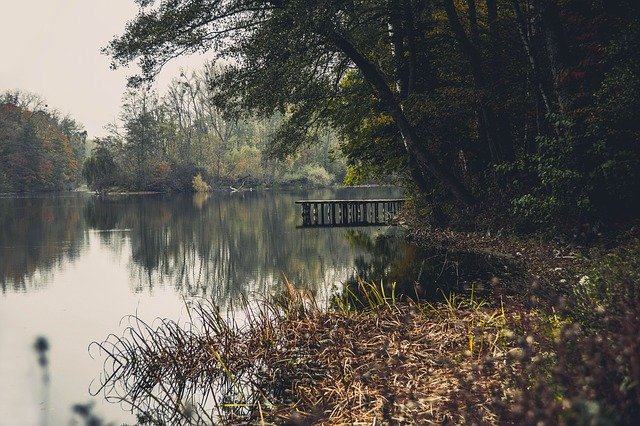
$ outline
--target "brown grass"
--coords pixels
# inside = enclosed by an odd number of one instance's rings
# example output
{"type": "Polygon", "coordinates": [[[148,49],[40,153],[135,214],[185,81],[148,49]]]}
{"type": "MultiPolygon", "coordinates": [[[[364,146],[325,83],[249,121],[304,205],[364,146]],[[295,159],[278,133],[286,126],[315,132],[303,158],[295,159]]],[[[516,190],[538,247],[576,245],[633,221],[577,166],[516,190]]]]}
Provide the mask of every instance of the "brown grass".
{"type": "Polygon", "coordinates": [[[508,319],[502,307],[490,308],[476,302],[451,297],[438,306],[409,302],[379,304],[366,312],[322,311],[289,288],[289,296],[278,303],[264,302],[245,309],[246,322],[242,325],[224,319],[212,304],[204,302],[193,305],[192,324],[184,327],[168,320],[151,327],[135,318],[123,337],[112,337],[98,346],[108,353],[103,390],[109,398],[131,404],[137,412],[172,423],[209,422],[241,423],[249,421],[301,424],[355,424],[396,423],[429,424],[433,423],[498,424],[500,412],[512,402],[514,393],[508,388],[519,365],[514,362],[513,337],[506,327],[508,319]]]}
{"type": "Polygon", "coordinates": [[[515,302],[490,306],[471,297],[449,296],[436,305],[399,300],[372,285],[360,283],[360,297],[366,310],[350,311],[348,302],[337,302],[335,310],[320,310],[311,298],[287,285],[284,297],[244,305],[231,315],[221,314],[216,306],[206,301],[191,304],[191,322],[185,325],[164,319],[150,326],[133,316],[122,337],[113,335],[97,345],[107,353],[101,389],[108,399],[129,405],[143,424],[436,424],[633,424],[640,414],[640,310],[628,310],[624,321],[617,321],[615,331],[591,331],[565,317],[542,313],[515,302]]]}

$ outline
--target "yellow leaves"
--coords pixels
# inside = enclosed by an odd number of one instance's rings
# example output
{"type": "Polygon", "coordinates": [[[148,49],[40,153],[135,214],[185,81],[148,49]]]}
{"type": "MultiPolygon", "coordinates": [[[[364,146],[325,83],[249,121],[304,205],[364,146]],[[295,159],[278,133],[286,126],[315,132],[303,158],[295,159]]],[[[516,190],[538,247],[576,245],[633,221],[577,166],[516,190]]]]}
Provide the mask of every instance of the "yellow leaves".
{"type": "Polygon", "coordinates": [[[341,81],[341,83],[342,87],[346,89],[354,87],[362,83],[362,79],[358,73],[354,71],[347,71],[341,81]]]}
{"type": "Polygon", "coordinates": [[[192,186],[195,192],[200,193],[204,193],[209,191],[210,189],[209,185],[205,182],[200,173],[193,177],[192,184],[192,186]]]}
{"type": "Polygon", "coordinates": [[[370,116],[363,120],[363,130],[375,130],[383,127],[390,126],[394,124],[393,118],[389,115],[385,114],[377,114],[370,116]]]}

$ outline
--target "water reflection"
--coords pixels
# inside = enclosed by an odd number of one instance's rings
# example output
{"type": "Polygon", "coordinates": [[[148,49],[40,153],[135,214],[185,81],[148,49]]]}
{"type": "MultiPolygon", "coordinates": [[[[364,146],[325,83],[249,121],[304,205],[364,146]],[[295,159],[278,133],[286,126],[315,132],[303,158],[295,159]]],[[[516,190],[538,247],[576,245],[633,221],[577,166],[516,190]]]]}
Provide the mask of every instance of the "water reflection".
{"type": "Polygon", "coordinates": [[[0,287],[3,294],[9,292],[25,292],[38,289],[46,285],[50,280],[50,272],[55,267],[78,258],[83,248],[86,237],[82,218],[83,202],[77,196],[63,197],[15,198],[0,198],[0,287]]]}
{"type": "Polygon", "coordinates": [[[510,276],[519,266],[503,258],[476,252],[453,251],[440,247],[418,247],[399,235],[397,229],[390,227],[387,232],[380,234],[371,234],[357,230],[347,231],[346,238],[358,253],[354,262],[355,266],[353,272],[345,283],[348,290],[338,296],[350,298],[349,302],[356,307],[360,304],[356,300],[365,300],[358,282],[380,283],[388,296],[393,291],[396,295],[430,301],[439,300],[450,293],[469,293],[473,291],[477,296],[499,295],[498,282],[502,286],[508,283],[510,276]]]}
{"type": "MultiPolygon", "coordinates": [[[[345,229],[295,229],[302,219],[293,202],[302,198],[344,198],[380,196],[381,190],[345,189],[340,193],[318,191],[280,194],[264,193],[133,196],[83,196],[24,198],[0,198],[0,287],[3,292],[27,292],[41,288],[51,282],[55,270],[78,259],[87,245],[91,234],[96,235],[104,249],[126,258],[130,289],[136,293],[151,292],[158,287],[176,289],[181,295],[211,297],[219,303],[236,299],[253,291],[269,295],[286,274],[290,281],[317,293],[340,281],[356,282],[357,278],[397,283],[397,291],[424,298],[435,298],[443,291],[461,291],[473,284],[482,289],[493,276],[504,273],[505,265],[484,256],[448,252],[443,249],[420,249],[395,236],[397,230],[345,229]]],[[[397,196],[399,191],[387,190],[386,195],[397,196]]]]}
{"type": "Polygon", "coordinates": [[[101,240],[115,250],[124,248],[114,244],[115,233],[105,230],[120,230],[128,235],[131,253],[129,266],[133,291],[152,291],[155,286],[172,286],[186,296],[213,296],[219,303],[237,298],[241,293],[252,292],[269,293],[286,273],[288,279],[301,285],[308,285],[317,290],[326,283],[346,274],[351,270],[354,247],[343,236],[344,230],[300,230],[295,228],[299,218],[293,203],[298,196],[289,194],[245,193],[246,194],[215,195],[134,197],[104,197],[91,199],[84,210],[86,221],[90,228],[100,232],[101,240]]]}
{"type": "Polygon", "coordinates": [[[221,302],[251,292],[270,293],[273,287],[283,279],[283,273],[291,281],[315,291],[345,278],[353,267],[354,250],[360,250],[344,238],[344,229],[295,229],[302,219],[293,202],[302,198],[345,198],[400,195],[399,190],[359,189],[303,191],[294,194],[258,193],[135,196],[110,196],[100,197],[81,194],[63,197],[0,198],[0,287],[3,292],[30,292],[54,282],[55,271],[74,262],[88,245],[91,234],[96,235],[103,248],[128,258],[129,284],[134,292],[152,291],[157,287],[172,287],[185,296],[201,296],[212,297],[221,302]]]}

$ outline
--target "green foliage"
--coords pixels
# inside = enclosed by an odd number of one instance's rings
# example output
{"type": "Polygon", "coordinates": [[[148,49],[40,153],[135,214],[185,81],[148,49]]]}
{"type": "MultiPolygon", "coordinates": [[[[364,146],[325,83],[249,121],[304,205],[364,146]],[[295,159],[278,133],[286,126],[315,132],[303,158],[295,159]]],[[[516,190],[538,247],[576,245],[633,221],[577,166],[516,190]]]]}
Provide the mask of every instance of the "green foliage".
{"type": "MultiPolygon", "coordinates": [[[[627,220],[640,213],[640,146],[640,61],[636,58],[640,45],[640,14],[636,3],[589,1],[534,2],[524,7],[521,1],[471,2],[379,1],[356,2],[295,0],[284,2],[186,0],[178,2],[144,2],[140,15],[106,49],[118,67],[138,59],[144,74],[132,83],[143,83],[154,77],[165,62],[179,53],[214,48],[220,57],[228,60],[228,66],[209,73],[203,84],[187,77],[172,92],[177,96],[198,93],[218,110],[213,114],[240,120],[256,116],[273,124],[265,138],[247,144],[271,156],[260,163],[269,178],[302,174],[300,168],[276,171],[277,166],[294,164],[316,146],[324,146],[323,131],[331,126],[349,167],[347,182],[361,182],[371,177],[411,182],[441,224],[460,219],[495,222],[489,226],[518,225],[525,229],[549,228],[550,221],[567,230],[588,223],[627,220]]],[[[236,165],[241,163],[239,128],[227,137],[213,121],[194,107],[192,116],[201,118],[172,132],[188,142],[182,146],[197,166],[208,167],[200,161],[209,148],[216,153],[212,174],[221,179],[240,176],[236,165]],[[214,138],[204,130],[212,126],[218,129],[214,138]],[[203,141],[216,139],[212,145],[202,145],[203,141]]],[[[304,163],[327,166],[317,157],[304,163]]]]}
{"type": "Polygon", "coordinates": [[[82,175],[91,189],[97,190],[114,185],[117,179],[117,166],[109,150],[103,146],[98,146],[93,149],[91,154],[85,161],[82,168],[82,175]]]}
{"type": "Polygon", "coordinates": [[[577,281],[572,288],[573,294],[573,307],[572,312],[578,321],[588,327],[599,324],[602,318],[606,316],[611,320],[620,321],[630,310],[634,310],[640,303],[640,240],[634,239],[601,257],[582,275],[577,277],[577,281]]]}
{"type": "Polygon", "coordinates": [[[313,186],[320,187],[329,186],[335,183],[335,177],[328,172],[323,166],[315,164],[309,164],[299,167],[290,167],[290,169],[277,179],[282,184],[286,186],[313,186]]]}
{"type": "Polygon", "coordinates": [[[307,184],[324,186],[334,181],[334,177],[304,166],[320,164],[325,169],[330,168],[335,174],[343,174],[344,163],[330,159],[337,145],[336,137],[326,130],[317,134],[318,141],[316,145],[280,159],[269,158],[266,154],[270,149],[269,143],[278,125],[287,118],[273,117],[268,119],[231,117],[231,112],[215,106],[212,101],[216,94],[210,82],[220,70],[213,64],[207,64],[203,69],[173,81],[164,97],[145,89],[131,89],[125,94],[119,126],[111,128],[111,137],[96,141],[103,151],[96,152],[87,168],[86,179],[94,189],[120,188],[126,190],[193,191],[192,177],[199,172],[205,182],[217,187],[292,184],[303,181],[307,184]],[[105,157],[114,163],[106,166],[105,157]],[[107,169],[109,173],[100,172],[107,169]]]}
{"type": "Polygon", "coordinates": [[[514,190],[532,191],[521,195],[516,195],[512,200],[512,213],[521,224],[538,226],[560,219],[562,215],[573,217],[588,213],[591,208],[589,197],[590,188],[583,186],[587,180],[585,163],[589,162],[588,153],[581,153],[578,141],[574,135],[571,122],[554,117],[552,122],[560,134],[553,136],[541,136],[536,139],[537,153],[525,156],[516,162],[497,165],[496,170],[508,186],[514,190]]]}
{"type": "Polygon", "coordinates": [[[303,176],[307,179],[307,181],[318,186],[328,186],[334,182],[335,178],[323,167],[319,165],[312,165],[308,164],[303,167],[302,172],[303,176]]]}
{"type": "Polygon", "coordinates": [[[233,179],[243,179],[250,177],[257,179],[262,178],[262,168],[261,159],[262,155],[259,149],[252,146],[244,145],[237,149],[232,150],[227,154],[226,161],[226,165],[227,175],[233,179]]]}

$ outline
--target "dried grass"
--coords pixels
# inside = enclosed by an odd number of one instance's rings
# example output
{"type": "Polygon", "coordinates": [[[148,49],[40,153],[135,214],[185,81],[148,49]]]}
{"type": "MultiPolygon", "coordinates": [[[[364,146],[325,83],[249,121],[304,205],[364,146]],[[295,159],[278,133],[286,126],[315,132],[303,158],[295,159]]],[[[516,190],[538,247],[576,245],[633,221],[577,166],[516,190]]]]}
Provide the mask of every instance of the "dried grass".
{"type": "Polygon", "coordinates": [[[132,316],[122,337],[113,335],[97,346],[106,352],[105,373],[100,389],[108,399],[128,405],[140,416],[140,423],[159,424],[421,424],[634,424],[640,414],[640,311],[635,306],[613,332],[602,328],[594,334],[566,318],[539,312],[512,301],[508,306],[487,304],[470,296],[448,295],[437,305],[397,299],[393,291],[385,294],[381,287],[360,282],[358,292],[346,290],[332,310],[320,310],[312,298],[287,285],[282,297],[244,305],[231,316],[221,314],[214,304],[203,301],[191,304],[188,325],[162,319],[151,326],[132,316]],[[349,300],[358,294],[358,311],[349,300]]]}
{"type": "Polygon", "coordinates": [[[410,302],[381,303],[364,312],[323,311],[288,285],[287,296],[278,301],[262,302],[244,308],[245,323],[241,324],[225,319],[212,303],[201,302],[191,306],[191,324],[181,326],[175,322],[163,320],[151,327],[133,316],[123,337],[111,336],[98,346],[107,353],[102,391],[111,399],[130,404],[137,413],[145,413],[145,419],[176,424],[200,423],[289,422],[293,424],[358,424],[397,423],[427,424],[436,423],[495,424],[499,422],[498,413],[512,400],[508,377],[514,374],[517,364],[510,362],[505,310],[453,297],[436,306],[410,302]]]}

